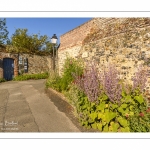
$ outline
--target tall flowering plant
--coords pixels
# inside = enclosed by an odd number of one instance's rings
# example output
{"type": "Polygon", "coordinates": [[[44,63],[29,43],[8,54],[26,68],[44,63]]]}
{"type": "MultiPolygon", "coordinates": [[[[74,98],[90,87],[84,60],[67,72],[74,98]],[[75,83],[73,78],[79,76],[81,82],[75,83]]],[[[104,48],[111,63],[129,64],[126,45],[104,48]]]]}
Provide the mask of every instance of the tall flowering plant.
{"type": "Polygon", "coordinates": [[[91,65],[89,66],[87,66],[87,68],[84,74],[84,91],[85,93],[88,97],[91,102],[93,102],[97,100],[100,93],[100,84],[98,71],[97,71],[95,63],[91,63],[91,65]]]}
{"type": "Polygon", "coordinates": [[[75,82],[79,88],[81,90],[86,94],[89,100],[89,101],[93,102],[97,100],[100,93],[100,85],[99,74],[96,68],[96,66],[94,62],[90,64],[87,64],[86,68],[83,75],[81,76],[76,76],[75,81],[75,82]]]}
{"type": "Polygon", "coordinates": [[[114,65],[110,64],[109,64],[108,68],[109,69],[104,71],[103,80],[103,84],[104,90],[106,94],[109,98],[111,102],[119,102],[121,98],[122,88],[121,84],[119,83],[119,79],[120,80],[118,76],[119,72],[118,71],[115,67],[114,65]]]}
{"type": "Polygon", "coordinates": [[[134,77],[132,78],[133,82],[133,88],[132,89],[133,91],[137,89],[141,91],[139,92],[143,92],[143,91],[146,86],[147,79],[148,77],[147,72],[146,68],[145,70],[142,66],[139,66],[137,72],[136,72],[134,77]]]}

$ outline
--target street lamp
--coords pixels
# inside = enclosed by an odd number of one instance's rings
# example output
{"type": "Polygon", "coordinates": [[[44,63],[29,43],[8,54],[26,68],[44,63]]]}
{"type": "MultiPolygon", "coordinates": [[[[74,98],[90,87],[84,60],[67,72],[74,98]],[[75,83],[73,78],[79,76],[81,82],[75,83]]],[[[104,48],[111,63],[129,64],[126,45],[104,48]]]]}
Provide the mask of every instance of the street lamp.
{"type": "Polygon", "coordinates": [[[51,43],[53,44],[53,70],[55,70],[55,62],[54,51],[54,47],[57,42],[57,38],[58,39],[56,35],[57,34],[54,34],[51,39],[51,43]]]}

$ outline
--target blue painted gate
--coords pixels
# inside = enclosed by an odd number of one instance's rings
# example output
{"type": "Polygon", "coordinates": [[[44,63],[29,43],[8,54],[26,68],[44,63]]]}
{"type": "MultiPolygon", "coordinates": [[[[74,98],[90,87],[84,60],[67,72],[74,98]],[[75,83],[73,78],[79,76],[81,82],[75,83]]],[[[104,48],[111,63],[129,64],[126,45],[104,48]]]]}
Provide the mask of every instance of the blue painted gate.
{"type": "Polygon", "coordinates": [[[12,80],[14,75],[14,60],[11,58],[4,58],[3,61],[3,74],[5,79],[8,80],[12,80]]]}

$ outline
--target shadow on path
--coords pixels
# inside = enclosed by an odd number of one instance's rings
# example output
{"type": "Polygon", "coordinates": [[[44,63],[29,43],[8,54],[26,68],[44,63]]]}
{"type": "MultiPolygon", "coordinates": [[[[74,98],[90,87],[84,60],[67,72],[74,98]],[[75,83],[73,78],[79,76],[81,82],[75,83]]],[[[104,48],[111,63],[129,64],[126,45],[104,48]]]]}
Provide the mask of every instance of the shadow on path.
{"type": "Polygon", "coordinates": [[[51,100],[58,109],[60,111],[64,113],[65,113],[65,114],[72,122],[81,132],[97,132],[96,130],[92,129],[87,129],[84,127],[80,125],[78,118],[75,117],[73,113],[74,110],[72,106],[62,98],[60,98],[62,97],[58,95],[60,94],[55,91],[49,88],[50,89],[45,89],[45,93],[49,96],[51,100]]]}

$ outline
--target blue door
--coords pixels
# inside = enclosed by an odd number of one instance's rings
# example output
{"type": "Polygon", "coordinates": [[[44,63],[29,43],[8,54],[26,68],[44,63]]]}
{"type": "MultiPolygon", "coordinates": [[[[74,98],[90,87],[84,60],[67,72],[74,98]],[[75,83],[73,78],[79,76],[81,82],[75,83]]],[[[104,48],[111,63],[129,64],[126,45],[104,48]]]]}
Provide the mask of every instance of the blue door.
{"type": "Polygon", "coordinates": [[[14,60],[10,58],[4,58],[3,61],[3,74],[5,79],[8,80],[12,80],[14,75],[14,60]]]}

